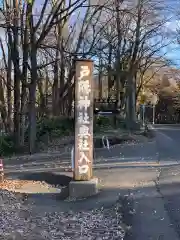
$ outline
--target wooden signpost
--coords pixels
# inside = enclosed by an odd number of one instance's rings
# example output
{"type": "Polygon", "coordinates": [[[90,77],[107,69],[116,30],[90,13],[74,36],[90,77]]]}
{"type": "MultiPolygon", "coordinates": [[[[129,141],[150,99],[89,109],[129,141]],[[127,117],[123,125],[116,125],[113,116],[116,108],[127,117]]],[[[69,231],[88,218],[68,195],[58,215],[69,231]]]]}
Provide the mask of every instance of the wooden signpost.
{"type": "Polygon", "coordinates": [[[93,61],[84,59],[86,60],[77,60],[76,63],[75,89],[75,151],[74,162],[75,160],[74,169],[74,180],[79,181],[87,181],[92,179],[92,174],[93,152],[93,86],[92,82],[93,78],[92,74],[93,70],[93,61]]]}

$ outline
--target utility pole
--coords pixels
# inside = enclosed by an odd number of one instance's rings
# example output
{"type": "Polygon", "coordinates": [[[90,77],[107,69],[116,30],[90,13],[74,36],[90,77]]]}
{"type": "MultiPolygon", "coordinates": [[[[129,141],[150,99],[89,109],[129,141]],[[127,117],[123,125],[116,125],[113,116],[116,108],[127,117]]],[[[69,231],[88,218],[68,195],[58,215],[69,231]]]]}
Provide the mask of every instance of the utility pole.
{"type": "Polygon", "coordinates": [[[155,123],[155,110],[158,99],[157,95],[153,95],[151,101],[151,102],[153,106],[153,120],[152,121],[154,125],[155,123]]]}

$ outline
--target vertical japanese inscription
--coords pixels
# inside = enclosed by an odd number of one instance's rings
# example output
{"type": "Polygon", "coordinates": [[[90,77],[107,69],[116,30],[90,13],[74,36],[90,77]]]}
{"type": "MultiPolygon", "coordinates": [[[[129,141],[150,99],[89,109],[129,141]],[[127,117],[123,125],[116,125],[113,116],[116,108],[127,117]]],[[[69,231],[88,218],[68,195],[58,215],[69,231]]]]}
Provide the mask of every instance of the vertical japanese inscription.
{"type": "Polygon", "coordinates": [[[93,62],[88,60],[76,60],[76,68],[75,91],[75,163],[74,180],[88,180],[92,178],[92,172],[93,150],[93,101],[92,78],[92,74],[93,62]]]}

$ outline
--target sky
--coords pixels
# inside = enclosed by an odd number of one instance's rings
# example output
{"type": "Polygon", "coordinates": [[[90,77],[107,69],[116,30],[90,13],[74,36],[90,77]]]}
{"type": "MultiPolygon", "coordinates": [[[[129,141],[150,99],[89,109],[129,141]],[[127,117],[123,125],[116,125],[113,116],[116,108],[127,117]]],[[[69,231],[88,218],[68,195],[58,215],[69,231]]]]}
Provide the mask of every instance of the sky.
{"type": "Polygon", "coordinates": [[[178,44],[177,37],[177,35],[175,36],[178,27],[180,30],[180,19],[178,9],[180,9],[180,1],[178,0],[164,0],[166,3],[166,9],[168,9],[168,15],[170,15],[170,21],[166,22],[167,32],[169,32],[169,38],[172,38],[173,41],[174,42],[164,49],[164,52],[167,52],[167,57],[178,67],[180,67],[180,40],[178,44]]]}
{"type": "MultiPolygon", "coordinates": [[[[175,64],[177,64],[178,67],[180,67],[180,40],[178,45],[177,39],[174,38],[173,34],[169,33],[170,37],[170,38],[174,39],[174,42],[167,47],[163,48],[162,51],[166,56],[168,58],[175,64]]],[[[178,25],[180,29],[180,21],[177,20],[175,14],[174,15],[170,21],[166,24],[167,31],[173,32],[175,32],[178,25]]],[[[178,7],[176,5],[178,0],[164,0],[167,4],[167,8],[164,9],[168,9],[173,7],[174,8],[178,7]]],[[[4,33],[1,27],[0,29],[0,37],[5,40],[4,33]]],[[[36,0],[37,3],[38,1],[37,8],[38,8],[39,3],[44,1],[42,0],[36,0]]],[[[0,0],[0,8],[2,5],[3,0],[0,0]]],[[[7,0],[10,1],[12,0],[7,0]]]]}
{"type": "Polygon", "coordinates": [[[180,28],[180,21],[176,20],[173,20],[169,22],[166,25],[168,30],[170,30],[170,35],[172,31],[172,40],[173,38],[174,42],[164,49],[164,52],[167,52],[167,57],[171,59],[175,64],[180,67],[180,40],[178,44],[177,37],[175,36],[173,36],[173,32],[176,32],[177,28],[180,28]]]}

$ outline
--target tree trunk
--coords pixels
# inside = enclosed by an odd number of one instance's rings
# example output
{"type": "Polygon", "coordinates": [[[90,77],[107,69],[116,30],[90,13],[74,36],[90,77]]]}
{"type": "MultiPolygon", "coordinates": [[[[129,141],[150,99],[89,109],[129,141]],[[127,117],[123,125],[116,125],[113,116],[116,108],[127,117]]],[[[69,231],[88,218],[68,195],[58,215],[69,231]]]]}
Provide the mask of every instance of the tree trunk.
{"type": "Polygon", "coordinates": [[[22,78],[21,95],[21,106],[20,123],[21,123],[20,130],[20,142],[21,146],[24,146],[24,142],[25,128],[25,122],[27,107],[28,98],[27,97],[27,89],[28,65],[28,52],[29,54],[28,38],[29,36],[27,26],[24,32],[24,36],[23,53],[23,61],[22,78]]]}
{"type": "Polygon", "coordinates": [[[61,56],[61,65],[60,70],[61,68],[60,77],[60,88],[58,90],[58,103],[61,103],[59,104],[60,112],[63,116],[64,112],[64,101],[59,101],[59,90],[63,88],[64,87],[65,75],[65,69],[64,56],[63,41],[63,39],[61,39],[61,54],[60,52],[61,56]]]}
{"type": "Polygon", "coordinates": [[[52,100],[53,106],[53,115],[56,116],[58,115],[58,90],[59,92],[58,85],[58,81],[59,73],[58,62],[56,61],[54,65],[54,75],[53,90],[53,102],[52,100]]]}
{"type": "Polygon", "coordinates": [[[108,57],[108,99],[110,99],[111,95],[112,81],[112,75],[111,71],[112,67],[111,68],[112,56],[112,45],[110,42],[109,47],[108,51],[109,49],[108,57]]]}
{"type": "Polygon", "coordinates": [[[14,17],[13,19],[14,25],[12,29],[13,31],[13,55],[12,53],[14,68],[14,131],[16,147],[19,147],[20,145],[20,79],[21,77],[20,66],[19,47],[19,23],[19,5],[18,1],[13,0],[14,13],[14,17]]]}
{"type": "Polygon", "coordinates": [[[31,81],[29,89],[29,150],[30,154],[34,153],[35,152],[36,136],[36,92],[37,74],[37,60],[36,55],[37,57],[37,51],[36,47],[32,42],[31,44],[31,81]]]}
{"type": "MultiPolygon", "coordinates": [[[[2,120],[4,127],[5,132],[9,131],[8,130],[7,119],[7,114],[5,102],[4,92],[3,88],[4,90],[2,82],[2,78],[0,78],[0,109],[2,120]]],[[[0,130],[2,130],[1,128],[0,130]]]]}
{"type": "Polygon", "coordinates": [[[127,97],[126,102],[126,120],[127,126],[129,130],[133,130],[136,126],[136,85],[132,75],[131,74],[128,80],[127,92],[126,97],[127,97]]]}
{"type": "Polygon", "coordinates": [[[121,57],[120,53],[122,37],[120,22],[120,17],[119,4],[118,0],[115,1],[116,13],[116,22],[118,38],[117,54],[116,59],[116,84],[115,82],[116,88],[116,94],[117,108],[121,107],[120,106],[120,83],[121,79],[120,77],[121,73],[120,62],[121,62],[120,57],[121,57]]]}
{"type": "Polygon", "coordinates": [[[18,53],[16,41],[14,40],[15,41],[14,46],[15,50],[14,48],[14,131],[16,142],[16,147],[19,147],[20,145],[20,77],[19,60],[19,55],[18,53]]]}
{"type": "MultiPolygon", "coordinates": [[[[12,61],[11,50],[9,44],[8,45],[8,60],[7,77],[7,100],[8,112],[7,119],[8,127],[8,131],[11,132],[12,128],[12,81],[11,77],[12,69],[12,61]]],[[[9,39],[8,42],[10,43],[9,39]]]]}
{"type": "Polygon", "coordinates": [[[43,82],[44,80],[44,76],[39,76],[37,84],[40,97],[39,104],[39,109],[40,117],[46,115],[47,115],[46,102],[46,94],[44,90],[43,82]]]}
{"type": "Polygon", "coordinates": [[[143,2],[139,1],[137,6],[138,10],[137,20],[135,34],[135,38],[132,55],[130,63],[129,74],[128,81],[127,102],[127,115],[128,113],[127,119],[128,125],[131,130],[136,124],[136,87],[135,74],[137,71],[137,63],[136,61],[138,53],[140,42],[140,36],[141,32],[140,31],[141,27],[142,9],[142,3],[143,2]]]}
{"type": "Polygon", "coordinates": [[[102,87],[102,59],[101,52],[102,42],[100,39],[100,46],[99,61],[99,67],[98,82],[99,94],[98,98],[101,99],[102,99],[103,95],[102,90],[103,85],[102,87]]]}

